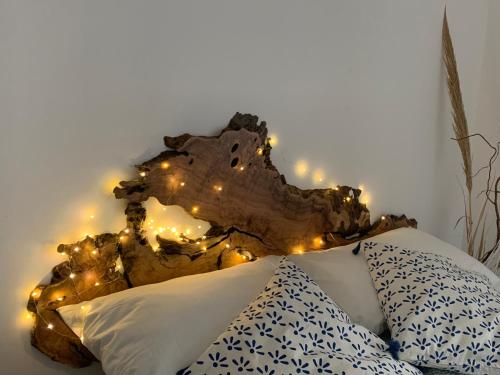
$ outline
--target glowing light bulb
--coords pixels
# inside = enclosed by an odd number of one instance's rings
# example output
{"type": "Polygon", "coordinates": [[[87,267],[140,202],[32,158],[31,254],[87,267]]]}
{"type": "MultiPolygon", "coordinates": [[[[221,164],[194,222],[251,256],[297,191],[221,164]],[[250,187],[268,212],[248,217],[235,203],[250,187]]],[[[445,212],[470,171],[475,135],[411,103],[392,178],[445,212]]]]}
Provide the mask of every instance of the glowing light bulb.
{"type": "Polygon", "coordinates": [[[130,230],[128,228],[123,231],[128,234],[129,232],[130,234],[130,230]]]}
{"type": "Polygon", "coordinates": [[[33,297],[37,297],[38,296],[38,292],[36,290],[32,292],[31,295],[33,297]]]}
{"type": "Polygon", "coordinates": [[[240,166],[239,170],[242,171],[246,168],[244,166],[240,166]]]}
{"type": "Polygon", "coordinates": [[[170,165],[168,162],[162,162],[161,164],[161,168],[164,169],[168,169],[170,165]]]}
{"type": "Polygon", "coordinates": [[[220,185],[214,185],[214,188],[215,190],[220,192],[221,190],[222,192],[222,186],[220,185]]]}
{"type": "Polygon", "coordinates": [[[146,176],[146,172],[144,171],[143,171],[138,174],[142,177],[145,177],[146,176]]]}
{"type": "Polygon", "coordinates": [[[127,238],[127,236],[123,235],[119,237],[120,242],[125,242],[127,238]]]}
{"type": "Polygon", "coordinates": [[[188,236],[191,232],[191,231],[188,227],[188,229],[186,229],[186,233],[188,236]]]}
{"type": "Polygon", "coordinates": [[[49,323],[47,326],[48,329],[51,330],[55,327],[54,326],[52,323],[49,323]]]}
{"type": "Polygon", "coordinates": [[[74,273],[70,273],[69,277],[72,279],[74,279],[76,276],[76,274],[74,273]]]}
{"type": "Polygon", "coordinates": [[[90,219],[94,219],[95,217],[95,215],[90,215],[89,217],[90,219]]]}
{"type": "Polygon", "coordinates": [[[385,220],[387,218],[385,216],[381,216],[381,220],[385,220]]]}
{"type": "Polygon", "coordinates": [[[81,249],[77,246],[78,247],[74,247],[73,250],[75,252],[79,252],[80,250],[81,249]]]}
{"type": "Polygon", "coordinates": [[[172,227],[171,230],[172,233],[176,233],[177,231],[176,227],[172,227]]]}
{"type": "Polygon", "coordinates": [[[205,240],[206,238],[206,236],[204,234],[202,237],[202,240],[205,240]]]}
{"type": "Polygon", "coordinates": [[[185,185],[185,182],[181,182],[180,185],[182,187],[186,186],[185,185]]]}
{"type": "Polygon", "coordinates": [[[200,229],[202,228],[201,225],[198,225],[197,228],[200,229]]]}
{"type": "Polygon", "coordinates": [[[228,244],[225,245],[226,248],[230,248],[230,245],[228,244]]]}
{"type": "Polygon", "coordinates": [[[350,198],[349,196],[345,198],[346,203],[347,202],[350,202],[351,200],[351,196],[350,198]]]}
{"type": "Polygon", "coordinates": [[[196,244],[199,245],[200,243],[200,241],[196,241],[196,244]]]}
{"type": "Polygon", "coordinates": [[[58,301],[60,302],[64,300],[64,297],[58,297],[57,300],[58,301]]]}
{"type": "Polygon", "coordinates": [[[278,145],[278,138],[276,134],[271,134],[268,139],[268,141],[271,146],[275,146],[278,145]]]}
{"type": "Polygon", "coordinates": [[[263,154],[263,150],[260,146],[258,149],[257,147],[257,153],[258,155],[262,155],[263,154]]]}
{"type": "Polygon", "coordinates": [[[202,248],[203,251],[207,251],[207,247],[205,246],[203,247],[202,248]]]}
{"type": "Polygon", "coordinates": [[[91,253],[93,254],[91,255],[97,255],[98,253],[98,251],[97,250],[93,250],[91,253]]]}
{"type": "Polygon", "coordinates": [[[94,284],[96,287],[100,285],[100,284],[101,283],[97,282],[94,284]]]}
{"type": "Polygon", "coordinates": [[[197,206],[193,206],[192,208],[192,212],[195,213],[197,213],[199,211],[199,207],[197,206]]]}

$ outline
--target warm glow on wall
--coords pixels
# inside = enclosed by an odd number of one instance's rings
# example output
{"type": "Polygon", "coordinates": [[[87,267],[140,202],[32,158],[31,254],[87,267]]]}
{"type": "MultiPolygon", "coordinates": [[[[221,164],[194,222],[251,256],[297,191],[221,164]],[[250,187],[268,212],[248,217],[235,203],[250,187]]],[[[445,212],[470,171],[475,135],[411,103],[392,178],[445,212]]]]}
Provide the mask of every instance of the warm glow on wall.
{"type": "Polygon", "coordinates": [[[273,134],[269,135],[269,144],[274,147],[278,145],[279,141],[278,136],[276,134],[273,134]]]}
{"type": "Polygon", "coordinates": [[[295,170],[295,173],[298,177],[303,178],[308,174],[309,166],[306,160],[300,160],[296,162],[294,170],[295,170]]]}
{"type": "Polygon", "coordinates": [[[202,207],[198,206],[192,206],[189,213],[179,206],[165,206],[159,203],[156,198],[149,198],[144,204],[147,214],[146,221],[144,227],[146,231],[148,241],[155,250],[159,245],[156,239],[157,234],[163,238],[173,240],[180,241],[183,236],[193,239],[202,237],[210,227],[209,223],[194,218],[190,215],[202,212],[202,207]]]}
{"type": "Polygon", "coordinates": [[[325,174],[323,170],[324,169],[316,169],[313,173],[312,180],[315,185],[317,185],[323,183],[325,178],[325,174]]]}

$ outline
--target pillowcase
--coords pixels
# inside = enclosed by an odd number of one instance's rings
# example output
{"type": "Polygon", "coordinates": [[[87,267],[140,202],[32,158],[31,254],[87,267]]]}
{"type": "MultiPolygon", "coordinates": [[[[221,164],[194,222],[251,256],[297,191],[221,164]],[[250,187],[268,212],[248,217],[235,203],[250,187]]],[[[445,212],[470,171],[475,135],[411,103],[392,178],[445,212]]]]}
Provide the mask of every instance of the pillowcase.
{"type": "Polygon", "coordinates": [[[366,241],[363,246],[370,273],[376,288],[382,308],[387,318],[394,346],[399,346],[399,357],[417,365],[454,370],[468,374],[500,374],[500,293],[492,287],[487,277],[477,272],[466,270],[454,264],[451,258],[426,252],[404,249],[394,245],[366,241]]]}
{"type": "Polygon", "coordinates": [[[470,256],[464,251],[425,232],[412,228],[400,228],[398,229],[389,231],[373,237],[367,240],[379,243],[391,244],[401,248],[414,249],[422,249],[430,253],[446,256],[453,259],[454,264],[462,268],[480,273],[487,276],[493,286],[500,291],[500,278],[483,264],[476,259],[470,256]]]}
{"type": "Polygon", "coordinates": [[[288,259],[296,264],[318,284],[326,294],[336,302],[350,317],[354,323],[359,324],[376,334],[381,334],[386,328],[385,319],[378,302],[377,295],[370,276],[367,265],[363,257],[353,256],[352,251],[356,244],[337,247],[332,249],[318,252],[308,252],[296,255],[289,255],[288,259]]]}
{"type": "Polygon", "coordinates": [[[177,370],[190,365],[245,307],[253,299],[261,292],[272,275],[281,258],[277,256],[268,256],[259,260],[219,271],[178,278],[164,282],[134,288],[102,297],[76,305],[70,305],[59,308],[59,312],[66,323],[80,338],[83,334],[83,344],[101,361],[105,374],[175,374],[177,370]]]}
{"type": "Polygon", "coordinates": [[[191,367],[178,373],[186,375],[206,375],[250,373],[257,374],[351,374],[385,374],[416,375],[422,373],[408,364],[394,360],[387,350],[387,345],[378,337],[363,327],[352,323],[347,315],[325,294],[311,278],[291,262],[284,258],[263,292],[244,310],[191,367]]]}

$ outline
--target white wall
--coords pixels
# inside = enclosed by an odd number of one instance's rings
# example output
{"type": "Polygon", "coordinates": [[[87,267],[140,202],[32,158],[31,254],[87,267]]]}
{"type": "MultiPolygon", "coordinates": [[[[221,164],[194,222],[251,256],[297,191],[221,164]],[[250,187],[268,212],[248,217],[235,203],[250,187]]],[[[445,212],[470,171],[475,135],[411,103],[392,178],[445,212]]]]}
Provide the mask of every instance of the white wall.
{"type": "MultiPolygon", "coordinates": [[[[122,225],[121,206],[102,186],[129,172],[127,167],[162,151],[162,135],[183,133],[212,134],[222,127],[236,111],[258,114],[280,140],[273,153],[273,161],[292,183],[305,187],[313,185],[309,178],[301,180],[292,173],[295,161],[305,158],[313,168],[323,168],[327,181],[366,187],[370,195],[372,213],[404,213],[417,219],[421,228],[451,242],[461,245],[462,233],[451,228],[462,211],[457,177],[461,177],[457,147],[450,141],[451,127],[441,61],[441,26],[444,1],[246,1],[47,1],[0,0],[0,103],[1,207],[0,224],[1,266],[0,353],[2,368],[18,374],[50,374],[70,372],[67,368],[51,362],[29,347],[27,322],[20,316],[29,290],[62,258],[55,254],[55,243],[77,239],[84,230],[114,230],[122,225]],[[97,214],[93,221],[88,218],[90,212],[97,214]]],[[[487,1],[456,0],[448,5],[468,114],[475,117],[478,106],[488,7],[487,1]]],[[[96,367],[74,373],[95,373],[96,367]]]]}

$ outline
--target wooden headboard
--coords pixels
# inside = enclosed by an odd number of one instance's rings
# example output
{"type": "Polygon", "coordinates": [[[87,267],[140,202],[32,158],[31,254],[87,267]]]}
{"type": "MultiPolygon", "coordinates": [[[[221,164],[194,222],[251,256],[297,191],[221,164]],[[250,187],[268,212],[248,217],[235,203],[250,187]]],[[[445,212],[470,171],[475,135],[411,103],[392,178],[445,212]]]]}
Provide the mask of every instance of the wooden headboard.
{"type": "Polygon", "coordinates": [[[138,166],[138,178],[122,182],[114,191],[116,198],[126,200],[126,229],[118,233],[106,233],[88,237],[75,243],[58,245],[57,252],[66,254],[69,259],[53,267],[51,283],[38,285],[29,296],[28,309],[35,317],[31,336],[33,345],[54,360],[77,367],[88,366],[95,358],[63,321],[55,309],[65,305],[74,304],[137,286],[164,281],[177,277],[222,269],[272,254],[276,255],[318,250],[348,244],[396,228],[409,226],[416,227],[416,221],[403,216],[385,215],[371,224],[369,210],[358,200],[362,190],[344,186],[328,189],[303,190],[289,184],[271,162],[271,150],[265,122],[258,122],[258,116],[237,113],[217,136],[193,136],[188,134],[163,138],[168,150],[138,166]],[[155,197],[163,206],[178,205],[195,218],[209,222],[211,227],[201,238],[192,238],[182,235],[175,241],[157,236],[160,249],[153,249],[146,237],[145,221],[147,214],[142,202],[155,197]]]}

